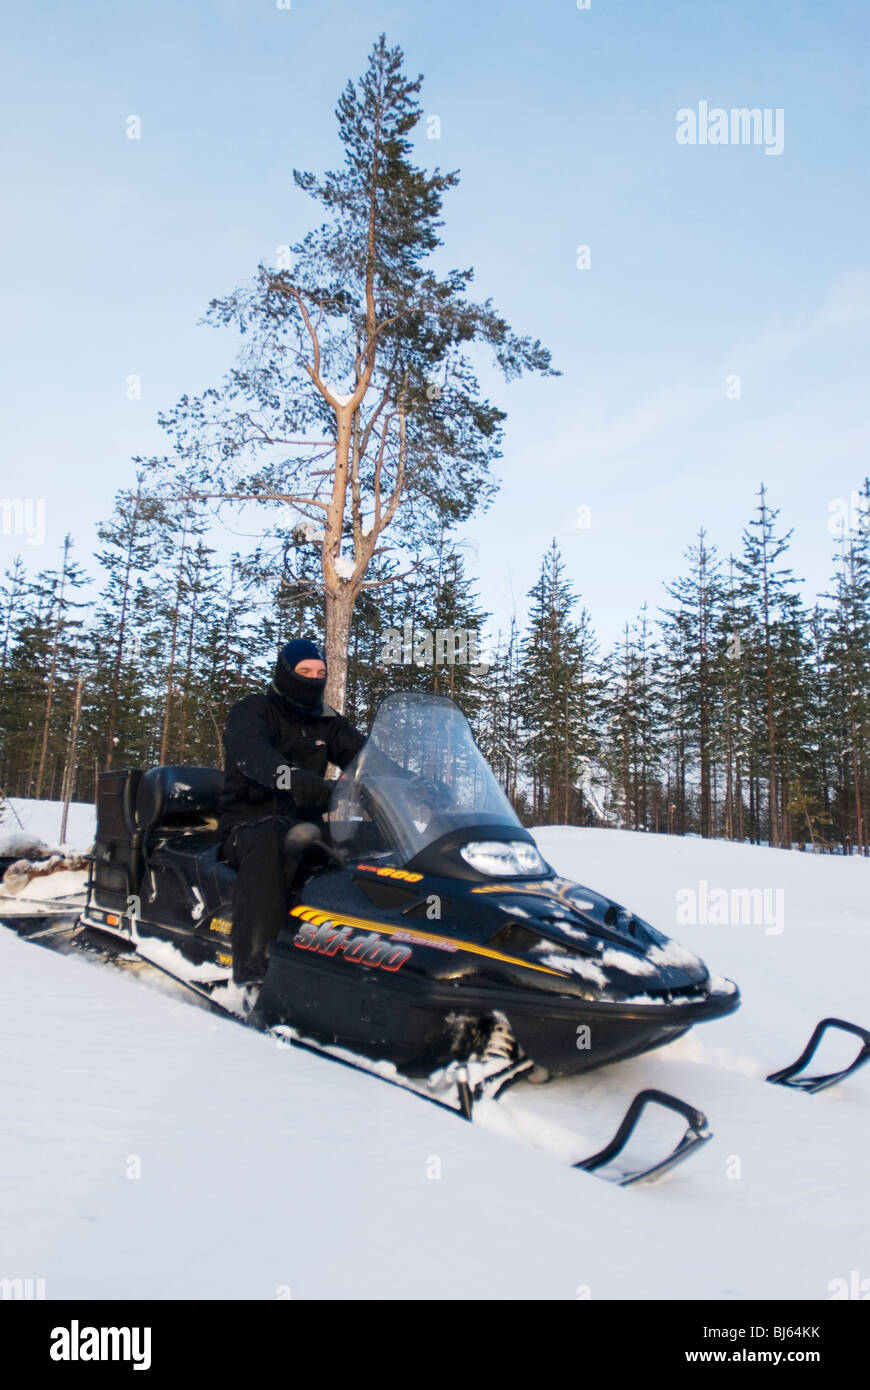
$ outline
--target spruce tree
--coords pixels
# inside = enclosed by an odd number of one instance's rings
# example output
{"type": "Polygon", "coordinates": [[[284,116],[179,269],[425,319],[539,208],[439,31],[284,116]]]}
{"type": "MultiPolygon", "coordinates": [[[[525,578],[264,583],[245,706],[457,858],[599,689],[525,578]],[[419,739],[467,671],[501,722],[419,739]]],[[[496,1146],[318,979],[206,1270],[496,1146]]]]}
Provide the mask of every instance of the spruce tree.
{"type": "MultiPolygon", "coordinates": [[[[520,795],[520,636],[514,615],[506,634],[499,629],[492,647],[490,668],[483,680],[483,691],[476,718],[475,733],[479,745],[493,772],[517,810],[521,810],[520,795]]],[[[525,810],[525,797],[521,807],[525,810]]]]}
{"type": "Polygon", "coordinates": [[[542,562],[540,577],[528,594],[532,602],[525,636],[517,690],[523,719],[523,763],[532,783],[532,811],[538,823],[569,823],[579,815],[581,764],[592,754],[592,696],[588,684],[581,679],[582,670],[591,675],[595,659],[587,619],[583,628],[585,648],[581,650],[580,635],[574,615],[577,599],[564,571],[564,564],[554,539],[542,562]]]}
{"type": "Polygon", "coordinates": [[[606,761],[618,793],[617,802],[624,828],[663,830],[667,824],[666,794],[661,777],[663,747],[660,707],[662,676],[661,654],[655,644],[644,604],[636,624],[627,624],[606,665],[607,684],[604,703],[607,729],[606,761]]]}
{"type": "Polygon", "coordinates": [[[799,602],[792,571],[778,563],[788,551],[791,532],[781,536],[774,529],[779,512],[768,505],[766,487],[760,485],[757,515],[743,532],[743,552],[736,564],[741,580],[741,593],[746,631],[747,684],[752,730],[753,783],[750,788],[751,805],[757,830],[761,831],[760,783],[766,779],[767,801],[767,840],[773,848],[781,845],[787,826],[787,795],[792,771],[784,731],[794,729],[804,697],[803,668],[805,653],[800,634],[799,602]]]}
{"type": "Polygon", "coordinates": [[[679,606],[664,611],[665,663],[668,670],[668,712],[682,734],[678,746],[680,829],[685,830],[685,788],[689,760],[694,758],[698,787],[698,830],[707,839],[714,833],[714,813],[712,793],[713,767],[713,726],[718,694],[716,686],[716,628],[722,593],[719,563],[716,548],[708,545],[703,527],[698,534],[697,544],[690,546],[686,553],[690,566],[689,573],[665,588],[679,606]]]}
{"type": "Polygon", "coordinates": [[[848,849],[854,845],[859,853],[868,853],[870,836],[867,813],[870,806],[870,481],[869,477],[864,483],[856,524],[845,530],[841,537],[833,593],[826,596],[831,602],[826,650],[830,681],[832,720],[839,757],[837,772],[838,791],[837,798],[841,836],[848,849]]]}
{"type": "Polygon", "coordinates": [[[43,602],[33,636],[36,656],[42,646],[42,705],[32,782],[32,796],[37,799],[59,792],[59,778],[64,760],[65,731],[70,715],[74,688],[81,664],[80,650],[83,622],[80,612],[86,604],[75,596],[86,584],[83,568],[72,557],[73,539],[69,534],[64,538],[62,563],[59,570],[42,572],[36,582],[43,602]]]}
{"type": "Polygon", "coordinates": [[[142,735],[151,718],[154,602],[157,584],[155,570],[161,529],[171,523],[164,503],[143,493],[143,474],[139,472],[135,491],[118,493],[112,518],[97,529],[103,547],[96,556],[106,576],[93,620],[94,672],[87,700],[88,722],[99,727],[103,737],[92,740],[93,754],[104,770],[111,769],[119,752],[123,765],[139,765],[146,756],[150,741],[142,735]]]}

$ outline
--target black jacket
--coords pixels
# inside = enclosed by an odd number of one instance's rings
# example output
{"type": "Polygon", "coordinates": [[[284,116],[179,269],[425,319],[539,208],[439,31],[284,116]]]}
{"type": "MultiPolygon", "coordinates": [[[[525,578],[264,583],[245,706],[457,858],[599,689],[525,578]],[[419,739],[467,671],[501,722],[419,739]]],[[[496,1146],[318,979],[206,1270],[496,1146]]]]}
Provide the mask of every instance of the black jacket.
{"type": "Polygon", "coordinates": [[[231,708],[224,730],[225,780],[220,802],[220,829],[227,831],[242,821],[274,814],[319,819],[321,812],[297,803],[290,791],[279,788],[279,780],[289,786],[286,770],[294,766],[323,776],[329,763],[345,768],[365,743],[365,737],[349,721],[325,704],[319,714],[302,714],[271,686],[266,693],[246,695],[231,708]]]}

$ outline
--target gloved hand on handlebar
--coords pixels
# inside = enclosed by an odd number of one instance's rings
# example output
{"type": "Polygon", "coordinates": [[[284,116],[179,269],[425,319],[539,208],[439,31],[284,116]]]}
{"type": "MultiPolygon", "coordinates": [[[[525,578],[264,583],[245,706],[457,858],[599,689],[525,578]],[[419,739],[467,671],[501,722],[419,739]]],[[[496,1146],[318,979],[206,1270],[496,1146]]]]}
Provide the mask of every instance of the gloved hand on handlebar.
{"type": "Polygon", "coordinates": [[[294,767],[291,772],[291,793],[299,809],[316,809],[320,811],[326,810],[335,784],[310,771],[294,767]]]}

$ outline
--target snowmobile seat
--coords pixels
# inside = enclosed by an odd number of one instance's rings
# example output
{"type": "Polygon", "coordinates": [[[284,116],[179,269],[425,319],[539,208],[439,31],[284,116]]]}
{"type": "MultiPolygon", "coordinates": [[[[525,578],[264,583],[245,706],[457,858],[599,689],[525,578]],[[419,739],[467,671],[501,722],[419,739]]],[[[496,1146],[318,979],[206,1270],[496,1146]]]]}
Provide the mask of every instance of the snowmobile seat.
{"type": "Polygon", "coordinates": [[[185,766],[159,766],[145,772],[139,784],[136,801],[136,827],[144,835],[158,826],[180,831],[217,830],[219,799],[223,787],[224,775],[219,769],[185,766]]]}

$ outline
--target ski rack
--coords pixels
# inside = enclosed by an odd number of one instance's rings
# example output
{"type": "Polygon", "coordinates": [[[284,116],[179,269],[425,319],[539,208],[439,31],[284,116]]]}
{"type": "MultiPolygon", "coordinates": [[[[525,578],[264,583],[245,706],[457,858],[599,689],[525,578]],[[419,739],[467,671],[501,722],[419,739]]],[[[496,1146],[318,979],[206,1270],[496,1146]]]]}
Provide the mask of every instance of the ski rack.
{"type": "Polygon", "coordinates": [[[832,1017],[821,1020],[816,1026],[804,1050],[793,1063],[768,1075],[766,1081],[812,1094],[828,1088],[853,1073],[870,1058],[870,1031],[848,1021],[832,1017]],[[863,1045],[851,1064],[834,1072],[798,1076],[816,1052],[822,1037],[828,1029],[837,1029],[854,1035],[861,1039],[863,1045]]]}

